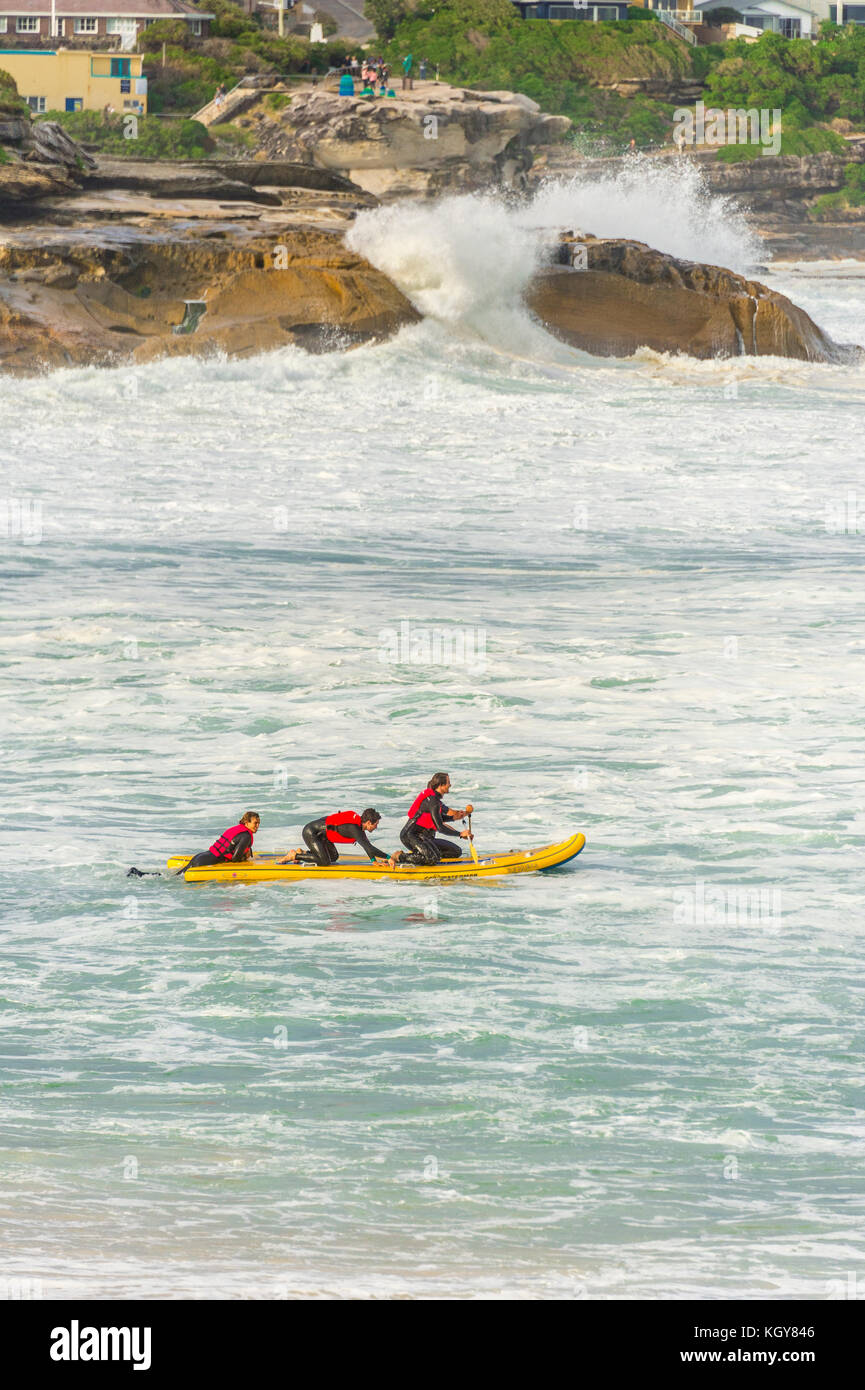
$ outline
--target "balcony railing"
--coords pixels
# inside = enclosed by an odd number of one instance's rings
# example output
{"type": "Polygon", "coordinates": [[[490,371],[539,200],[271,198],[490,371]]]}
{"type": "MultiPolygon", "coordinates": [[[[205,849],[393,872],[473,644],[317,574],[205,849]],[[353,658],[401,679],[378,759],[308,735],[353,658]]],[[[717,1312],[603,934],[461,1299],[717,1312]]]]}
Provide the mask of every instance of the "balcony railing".
{"type": "Polygon", "coordinates": [[[699,25],[704,23],[705,17],[701,11],[689,9],[666,9],[662,11],[653,11],[657,14],[663,13],[676,19],[681,23],[687,25],[699,25]]]}
{"type": "Polygon", "coordinates": [[[669,10],[653,10],[652,13],[666,26],[691,45],[695,45],[697,41],[692,31],[677,16],[681,13],[694,13],[669,10]]]}

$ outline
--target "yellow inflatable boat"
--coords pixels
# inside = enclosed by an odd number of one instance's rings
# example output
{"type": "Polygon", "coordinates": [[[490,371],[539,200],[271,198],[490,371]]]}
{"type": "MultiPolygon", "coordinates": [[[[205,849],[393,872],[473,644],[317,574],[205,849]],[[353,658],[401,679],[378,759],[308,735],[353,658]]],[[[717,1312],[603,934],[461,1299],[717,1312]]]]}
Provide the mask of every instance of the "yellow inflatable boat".
{"type": "MultiPolygon", "coordinates": [[[[523,851],[511,851],[479,856],[477,863],[468,855],[427,867],[400,865],[393,869],[381,861],[371,863],[365,856],[343,855],[336,865],[323,867],[306,864],[277,864],[287,851],[256,855],[249,861],[192,868],[185,876],[188,883],[232,883],[291,882],[308,879],[347,880],[376,880],[395,879],[415,882],[433,880],[445,881],[549,870],[563,865],[580,853],[586,842],[585,835],[578,833],[561,842],[523,851]]],[[[187,854],[172,856],[167,862],[168,870],[178,873],[194,856],[187,854]]]]}

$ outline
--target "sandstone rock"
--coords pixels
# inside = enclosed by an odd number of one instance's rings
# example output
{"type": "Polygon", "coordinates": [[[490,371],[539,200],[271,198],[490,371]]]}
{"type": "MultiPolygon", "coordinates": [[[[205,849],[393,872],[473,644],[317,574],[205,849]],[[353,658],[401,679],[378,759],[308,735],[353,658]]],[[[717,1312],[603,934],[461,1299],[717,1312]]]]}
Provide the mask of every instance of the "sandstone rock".
{"type": "Polygon", "coordinates": [[[264,206],[281,206],[281,198],[272,191],[276,188],[295,188],[353,194],[361,204],[369,201],[361,190],[349,180],[331,171],[296,162],[264,159],[246,160],[168,161],[164,160],[108,157],[103,156],[85,179],[86,187],[96,190],[125,190],[159,199],[199,199],[254,202],[264,206]]]}
{"type": "Polygon", "coordinates": [[[46,366],[119,363],[172,355],[221,351],[242,356],[294,343],[318,351],[386,336],[419,318],[415,310],[386,277],[344,246],[339,236],[283,223],[265,237],[255,227],[233,226],[230,239],[182,224],[150,229],[136,237],[128,226],[45,236],[37,230],[8,236],[0,247],[0,372],[32,373],[46,366]],[[207,309],[193,333],[179,333],[188,301],[204,301],[207,309]]]}
{"type": "MultiPolygon", "coordinates": [[[[716,150],[690,151],[683,156],[672,150],[645,157],[649,168],[657,163],[684,159],[698,168],[710,191],[742,197],[749,207],[760,210],[770,209],[781,199],[804,201],[841,187],[845,180],[845,167],[851,162],[865,162],[865,138],[848,139],[844,153],[825,152],[811,155],[762,157],[730,163],[718,159],[716,150]]],[[[633,156],[587,157],[570,144],[538,148],[529,180],[532,184],[577,175],[614,177],[633,164],[633,156]]]]}
{"type": "Polygon", "coordinates": [[[23,144],[30,130],[30,118],[0,117],[0,144],[9,144],[16,145],[23,144]]]}
{"type": "Polygon", "coordinates": [[[784,296],[723,268],[682,261],[633,241],[565,236],[555,258],[557,263],[538,274],[527,297],[531,309],[550,331],[571,345],[601,356],[627,356],[644,346],[660,352],[678,352],[698,358],[774,355],[818,362],[850,361],[862,350],[835,345],[805,313],[784,296]],[[586,247],[587,269],[572,267],[575,246],[586,247]]]}
{"type": "Polygon", "coordinates": [[[14,210],[18,211],[33,201],[73,190],[80,186],[83,173],[95,163],[90,155],[55,122],[40,122],[32,125],[28,118],[0,121],[0,144],[12,149],[13,155],[0,164],[0,214],[14,210]]]}
{"type": "Polygon", "coordinates": [[[39,162],[60,165],[68,170],[75,169],[81,172],[95,168],[97,161],[56,122],[37,122],[31,126],[27,143],[29,147],[25,157],[39,162]]]}
{"type": "Polygon", "coordinates": [[[771,209],[779,199],[812,200],[820,195],[844,186],[846,164],[865,161],[865,142],[850,140],[843,154],[827,152],[805,156],[784,156],[762,157],[729,164],[709,156],[700,161],[709,189],[745,197],[749,206],[757,210],[764,208],[771,209]]]}
{"type": "Polygon", "coordinates": [[[568,118],[546,116],[530,98],[507,92],[480,92],[423,83],[424,89],[374,101],[317,90],[298,95],[276,119],[263,118],[258,129],[262,152],[272,158],[284,156],[348,177],[363,189],[380,197],[413,193],[434,195],[450,189],[471,190],[497,185],[521,186],[531,165],[533,146],[559,138],[571,127],[568,118]]]}
{"type": "Polygon", "coordinates": [[[35,200],[73,190],[77,185],[62,167],[46,166],[16,161],[0,164],[0,212],[14,205],[25,205],[35,200]]]}
{"type": "Polygon", "coordinates": [[[280,200],[275,194],[254,188],[251,183],[227,176],[222,167],[208,168],[205,164],[189,161],[167,161],[143,159],[117,159],[103,156],[87,178],[88,187],[96,189],[123,189],[145,194],[158,199],[204,198],[214,200],[243,201],[278,207],[280,200]]]}
{"type": "Polygon", "coordinates": [[[255,186],[284,187],[340,193],[348,193],[357,197],[362,204],[368,202],[360,188],[349,180],[329,170],[319,169],[307,164],[283,160],[269,160],[262,157],[254,160],[207,160],[207,167],[218,169],[233,179],[255,186]]]}

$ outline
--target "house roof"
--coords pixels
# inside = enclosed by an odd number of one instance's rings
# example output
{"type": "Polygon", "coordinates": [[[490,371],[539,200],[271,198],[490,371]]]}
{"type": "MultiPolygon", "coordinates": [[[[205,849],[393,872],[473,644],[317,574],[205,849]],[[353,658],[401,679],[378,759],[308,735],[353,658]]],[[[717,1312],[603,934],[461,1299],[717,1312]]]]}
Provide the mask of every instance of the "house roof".
{"type": "Polygon", "coordinates": [[[802,15],[814,15],[814,10],[806,4],[800,5],[789,3],[789,0],[737,0],[712,0],[694,0],[694,9],[711,13],[712,8],[730,5],[740,13],[746,16],[750,13],[772,14],[780,17],[802,15]]]}
{"type": "MultiPolygon", "coordinates": [[[[159,19],[188,18],[211,19],[215,17],[185,0],[56,0],[54,13],[57,17],[82,16],[159,19]]],[[[51,17],[50,0],[0,0],[0,15],[51,17]]]]}

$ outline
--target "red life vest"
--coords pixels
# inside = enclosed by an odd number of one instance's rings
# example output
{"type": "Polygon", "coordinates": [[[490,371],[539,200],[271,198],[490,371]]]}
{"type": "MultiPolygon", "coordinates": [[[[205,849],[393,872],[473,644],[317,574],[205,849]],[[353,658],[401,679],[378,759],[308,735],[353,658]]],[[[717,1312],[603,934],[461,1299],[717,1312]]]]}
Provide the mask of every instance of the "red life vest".
{"type": "Polygon", "coordinates": [[[217,857],[227,860],[231,860],[233,852],[229,847],[232,840],[241,833],[250,833],[250,850],[254,838],[253,833],[249,826],[244,824],[237,824],[224,832],[211,846],[209,852],[217,857]]]}
{"type": "Polygon", "coordinates": [[[435,829],[435,823],[430,813],[426,811],[418,815],[418,809],[426,799],[437,794],[434,790],[428,787],[416,797],[409,810],[408,815],[409,821],[415,824],[418,828],[435,829]]]}
{"type": "Polygon", "coordinates": [[[325,818],[326,835],[328,840],[333,843],[355,843],[353,837],[345,836],[339,833],[337,827],[348,823],[360,828],[362,824],[361,816],[357,813],[352,811],[345,811],[339,813],[335,813],[325,818]]]}

